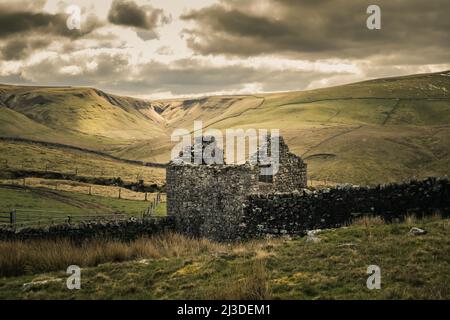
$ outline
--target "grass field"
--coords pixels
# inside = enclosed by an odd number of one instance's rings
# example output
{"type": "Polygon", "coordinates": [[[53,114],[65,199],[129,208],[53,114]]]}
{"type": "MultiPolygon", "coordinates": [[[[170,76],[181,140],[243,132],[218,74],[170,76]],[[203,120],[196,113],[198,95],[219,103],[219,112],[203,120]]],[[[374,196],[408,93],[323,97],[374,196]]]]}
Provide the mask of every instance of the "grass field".
{"type": "Polygon", "coordinates": [[[7,299],[264,299],[450,299],[449,259],[450,241],[450,221],[435,217],[424,220],[409,218],[403,223],[387,224],[377,218],[360,220],[345,228],[321,231],[318,235],[320,242],[310,242],[306,238],[259,240],[240,244],[224,245],[205,240],[194,240],[171,234],[137,241],[129,244],[113,242],[88,243],[81,247],[59,242],[0,243],[0,299],[7,299]],[[65,287],[66,269],[69,264],[82,265],[81,290],[72,292],[65,287]],[[367,290],[366,283],[368,276],[366,272],[369,265],[378,265],[381,269],[381,290],[367,290]],[[411,236],[408,231],[414,226],[426,229],[427,235],[411,236]]]}
{"type": "Polygon", "coordinates": [[[31,143],[19,142],[0,141],[0,168],[11,170],[32,170],[44,172],[49,171],[88,177],[115,178],[120,178],[124,181],[129,182],[135,182],[142,179],[145,184],[156,184],[161,186],[165,180],[165,169],[153,168],[130,164],[116,160],[86,152],[53,147],[48,147],[31,143]]]}
{"type": "MultiPolygon", "coordinates": [[[[0,185],[26,186],[34,188],[46,188],[51,190],[71,192],[113,198],[118,198],[126,200],[146,201],[146,193],[142,192],[137,192],[127,189],[114,186],[108,186],[85,183],[73,181],[53,179],[33,178],[26,178],[24,179],[0,179],[0,185]]],[[[153,201],[156,197],[158,193],[147,193],[147,201],[153,201]]],[[[163,201],[165,200],[165,194],[161,194],[163,201]]]]}
{"type": "MultiPolygon", "coordinates": [[[[58,219],[64,219],[68,216],[106,215],[121,214],[125,214],[131,216],[141,217],[143,212],[149,207],[150,202],[139,200],[129,200],[100,196],[84,194],[76,192],[57,191],[46,188],[39,188],[16,186],[0,186],[0,212],[9,212],[16,208],[17,212],[17,223],[24,223],[37,220],[42,220],[44,224],[48,223],[49,219],[53,219],[57,222],[63,222],[58,219]]],[[[156,215],[165,215],[165,203],[163,203],[157,208],[156,215]]]]}

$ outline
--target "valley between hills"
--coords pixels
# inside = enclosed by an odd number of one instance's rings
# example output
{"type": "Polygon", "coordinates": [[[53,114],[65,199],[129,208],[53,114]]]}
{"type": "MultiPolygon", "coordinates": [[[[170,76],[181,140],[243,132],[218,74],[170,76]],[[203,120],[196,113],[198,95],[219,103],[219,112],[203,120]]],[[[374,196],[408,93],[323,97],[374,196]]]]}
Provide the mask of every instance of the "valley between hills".
{"type": "MultiPolygon", "coordinates": [[[[309,91],[233,96],[218,96],[199,98],[149,101],[109,94],[93,88],[57,87],[35,87],[0,85],[0,154],[0,162],[13,164],[24,157],[30,163],[47,163],[52,167],[103,166],[102,154],[122,159],[164,163],[170,159],[170,151],[174,144],[169,137],[178,128],[192,130],[194,121],[202,120],[204,128],[279,129],[293,153],[303,157],[308,164],[309,178],[320,181],[329,181],[335,183],[374,184],[401,181],[406,179],[448,175],[450,167],[450,71],[436,73],[381,79],[309,91]],[[78,151],[56,146],[42,146],[27,142],[27,139],[78,147],[78,151]],[[97,151],[99,155],[83,152],[83,149],[97,151]],[[67,153],[72,160],[64,165],[67,153]],[[7,138],[21,138],[23,141],[14,141],[7,138]]],[[[139,169],[149,182],[164,184],[164,169],[139,169]]],[[[130,164],[119,164],[128,171],[130,164]]]]}

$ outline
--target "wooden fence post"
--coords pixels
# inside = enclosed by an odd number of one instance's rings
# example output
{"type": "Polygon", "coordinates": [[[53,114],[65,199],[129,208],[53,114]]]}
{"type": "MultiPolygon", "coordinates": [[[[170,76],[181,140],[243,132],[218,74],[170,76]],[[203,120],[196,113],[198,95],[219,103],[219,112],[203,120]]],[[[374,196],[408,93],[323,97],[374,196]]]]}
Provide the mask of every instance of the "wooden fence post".
{"type": "Polygon", "coordinates": [[[10,223],[13,227],[16,223],[16,211],[14,208],[10,213],[10,223]]]}
{"type": "Polygon", "coordinates": [[[89,195],[92,195],[92,186],[89,186],[89,195]]]}
{"type": "Polygon", "coordinates": [[[118,199],[121,199],[121,189],[119,186],[119,190],[118,199]]]}
{"type": "Polygon", "coordinates": [[[148,201],[148,194],[149,193],[145,192],[145,200],[143,201],[148,201]]]}

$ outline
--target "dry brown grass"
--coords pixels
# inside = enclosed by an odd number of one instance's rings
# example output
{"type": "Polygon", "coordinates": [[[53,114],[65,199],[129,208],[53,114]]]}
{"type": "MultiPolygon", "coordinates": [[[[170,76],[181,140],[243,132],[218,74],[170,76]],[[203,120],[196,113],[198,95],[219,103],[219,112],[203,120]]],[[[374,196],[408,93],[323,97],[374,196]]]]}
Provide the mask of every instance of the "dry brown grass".
{"type": "Polygon", "coordinates": [[[377,216],[364,216],[355,219],[352,221],[351,226],[362,227],[364,227],[367,239],[371,239],[372,237],[372,230],[374,227],[381,226],[385,225],[387,223],[381,217],[377,216]]]}
{"type": "Polygon", "coordinates": [[[80,245],[75,244],[67,240],[50,241],[46,240],[26,241],[6,241],[0,242],[0,276],[15,276],[25,274],[30,274],[60,270],[64,270],[70,265],[74,264],[84,268],[108,262],[119,262],[138,259],[155,259],[188,256],[193,256],[205,253],[222,252],[226,250],[226,246],[203,239],[194,239],[172,233],[167,233],[160,235],[136,240],[128,243],[116,241],[98,240],[86,242],[80,245]]]}
{"type": "MultiPolygon", "coordinates": [[[[350,226],[364,226],[368,228],[370,227],[381,226],[387,224],[387,223],[382,217],[378,216],[364,216],[355,219],[351,222],[350,226]]],[[[437,211],[433,215],[427,216],[424,218],[420,218],[413,214],[410,214],[403,217],[403,219],[400,219],[402,223],[406,224],[408,226],[413,226],[417,225],[421,221],[434,221],[443,220],[441,212],[437,211]]]]}
{"type": "Polygon", "coordinates": [[[364,216],[353,220],[351,224],[353,226],[361,226],[370,227],[384,225],[386,224],[382,217],[376,216],[364,216]]]}
{"type": "Polygon", "coordinates": [[[414,215],[409,215],[405,216],[404,221],[405,224],[409,226],[416,226],[419,222],[424,220],[431,221],[435,221],[442,220],[443,218],[442,213],[438,210],[436,210],[433,214],[422,219],[414,215]]]}

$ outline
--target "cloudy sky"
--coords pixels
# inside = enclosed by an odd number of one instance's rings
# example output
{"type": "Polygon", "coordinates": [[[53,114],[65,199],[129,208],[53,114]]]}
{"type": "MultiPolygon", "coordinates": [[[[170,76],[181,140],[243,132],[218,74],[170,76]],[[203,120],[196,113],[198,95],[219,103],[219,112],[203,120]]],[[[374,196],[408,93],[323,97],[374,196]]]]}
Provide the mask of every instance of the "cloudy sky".
{"type": "Polygon", "coordinates": [[[450,11],[450,0],[182,0],[0,0],[0,83],[20,84],[92,86],[114,93],[147,98],[159,98],[216,94],[233,94],[311,89],[379,77],[446,70],[450,69],[450,20],[447,15],[450,11]],[[369,30],[366,26],[367,8],[372,3],[381,7],[382,30],[369,30]],[[67,26],[68,15],[66,10],[72,4],[81,8],[81,30],[70,30],[67,26]]]}

